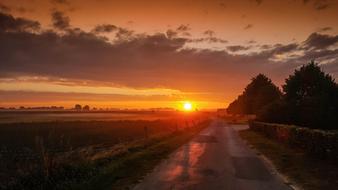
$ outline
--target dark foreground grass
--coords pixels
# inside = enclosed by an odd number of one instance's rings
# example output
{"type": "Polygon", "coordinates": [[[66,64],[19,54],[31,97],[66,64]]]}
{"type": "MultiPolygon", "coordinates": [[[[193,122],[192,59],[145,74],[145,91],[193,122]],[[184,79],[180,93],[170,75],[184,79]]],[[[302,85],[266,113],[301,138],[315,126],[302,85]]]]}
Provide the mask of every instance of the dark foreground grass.
{"type": "Polygon", "coordinates": [[[130,189],[158,164],[161,160],[165,158],[172,152],[183,144],[187,142],[202,130],[209,125],[210,121],[208,120],[204,120],[192,126],[184,128],[167,134],[146,138],[128,143],[124,144],[123,150],[116,154],[100,157],[99,159],[78,161],[53,169],[52,167],[48,176],[39,173],[30,175],[18,180],[18,182],[12,186],[2,187],[0,185],[0,189],[24,189],[31,190],[40,189],[57,190],[71,189],[86,190],[95,189],[99,190],[114,189],[121,190],[130,189]]]}
{"type": "Polygon", "coordinates": [[[313,158],[309,156],[301,150],[297,150],[284,145],[270,139],[260,134],[250,130],[244,130],[239,132],[240,136],[253,146],[256,149],[270,159],[276,167],[278,171],[289,178],[291,182],[297,183],[295,184],[307,190],[324,190],[322,189],[333,190],[338,189],[338,166],[319,159],[313,158]]]}
{"type": "Polygon", "coordinates": [[[199,126],[194,129],[188,129],[184,131],[173,134],[163,139],[157,140],[143,147],[136,148],[128,153],[119,157],[114,160],[110,162],[106,163],[101,172],[96,176],[86,182],[74,185],[69,189],[98,189],[103,190],[114,189],[119,190],[126,189],[130,189],[158,164],[161,160],[165,158],[172,152],[180,146],[188,141],[196,134],[201,130],[209,124],[205,122],[203,125],[199,126]]]}

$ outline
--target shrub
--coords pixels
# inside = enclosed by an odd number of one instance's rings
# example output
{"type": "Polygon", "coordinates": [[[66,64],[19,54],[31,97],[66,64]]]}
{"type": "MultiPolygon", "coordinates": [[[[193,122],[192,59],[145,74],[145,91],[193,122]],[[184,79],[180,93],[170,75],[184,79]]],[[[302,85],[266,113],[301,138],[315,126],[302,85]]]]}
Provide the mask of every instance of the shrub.
{"type": "Polygon", "coordinates": [[[257,114],[257,120],[260,121],[272,123],[280,123],[289,124],[294,122],[295,118],[296,116],[297,118],[297,111],[292,107],[288,104],[283,101],[275,101],[263,107],[257,114]]]}
{"type": "Polygon", "coordinates": [[[304,150],[311,155],[325,159],[331,160],[337,162],[338,160],[338,132],[334,131],[324,131],[322,130],[305,128],[292,125],[285,125],[252,121],[249,124],[251,130],[261,133],[270,138],[291,146],[293,147],[300,148],[304,150]]]}

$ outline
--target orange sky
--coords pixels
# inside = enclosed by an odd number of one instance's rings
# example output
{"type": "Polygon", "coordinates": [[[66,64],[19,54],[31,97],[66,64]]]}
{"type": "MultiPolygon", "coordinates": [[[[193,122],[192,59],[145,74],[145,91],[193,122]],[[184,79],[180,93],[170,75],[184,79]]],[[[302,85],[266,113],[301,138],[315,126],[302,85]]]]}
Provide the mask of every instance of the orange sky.
{"type": "Polygon", "coordinates": [[[186,100],[195,101],[200,108],[214,108],[227,106],[243,89],[253,76],[259,73],[264,73],[279,85],[295,68],[313,59],[317,60],[324,70],[337,78],[338,74],[337,50],[338,16],[338,0],[248,0],[228,1],[176,0],[164,1],[148,0],[144,1],[128,0],[120,1],[98,0],[0,0],[0,12],[5,15],[0,18],[0,41],[3,45],[3,63],[0,67],[0,106],[31,106],[58,105],[71,106],[77,102],[90,104],[99,107],[145,108],[154,107],[176,107],[179,102],[186,100]],[[35,21],[41,24],[38,29],[26,24],[35,21]],[[104,26],[108,31],[99,31],[98,26],[104,26]],[[18,18],[25,18],[24,23],[18,18]]]}
{"type": "Polygon", "coordinates": [[[211,30],[215,31],[216,35],[230,40],[233,44],[243,43],[249,40],[256,40],[262,43],[286,43],[295,40],[302,41],[306,39],[309,34],[323,27],[331,26],[334,30],[329,33],[337,33],[338,22],[336,21],[337,15],[338,2],[334,0],[320,0],[328,3],[328,8],[321,10],[316,10],[313,0],[305,4],[303,0],[284,0],[280,1],[276,0],[263,1],[259,6],[255,0],[245,0],[231,1],[213,0],[209,1],[197,0],[172,0],[168,1],[162,0],[152,0],[138,1],[134,0],[120,1],[101,0],[97,1],[85,0],[68,0],[66,4],[50,3],[54,1],[40,0],[1,0],[6,6],[21,7],[28,9],[23,12],[13,10],[13,15],[25,17],[40,21],[46,27],[51,28],[50,15],[52,9],[63,10],[71,19],[72,25],[87,30],[98,24],[113,24],[125,27],[141,32],[162,32],[169,28],[178,26],[182,24],[187,24],[191,27],[193,35],[200,35],[206,30],[211,30]],[[254,27],[250,30],[241,30],[249,24],[254,27]]]}

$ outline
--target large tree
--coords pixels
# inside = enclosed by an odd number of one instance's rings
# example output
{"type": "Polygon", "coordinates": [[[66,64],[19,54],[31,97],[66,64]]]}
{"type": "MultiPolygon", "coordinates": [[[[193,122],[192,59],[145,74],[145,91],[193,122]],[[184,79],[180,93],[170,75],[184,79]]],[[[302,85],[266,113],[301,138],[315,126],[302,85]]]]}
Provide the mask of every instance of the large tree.
{"type": "Polygon", "coordinates": [[[281,93],[277,86],[275,86],[269,78],[262,74],[260,74],[253,78],[252,77],[251,83],[247,85],[244,91],[235,101],[231,103],[227,109],[228,112],[234,114],[256,114],[265,106],[280,99],[281,93]]]}
{"type": "Polygon", "coordinates": [[[318,128],[327,128],[332,129],[337,125],[338,119],[338,100],[337,85],[331,76],[323,72],[317,64],[313,61],[308,64],[303,66],[299,69],[295,70],[294,74],[289,76],[286,80],[286,84],[282,86],[283,88],[285,101],[294,111],[294,121],[290,121],[297,124],[309,127],[318,128]]]}

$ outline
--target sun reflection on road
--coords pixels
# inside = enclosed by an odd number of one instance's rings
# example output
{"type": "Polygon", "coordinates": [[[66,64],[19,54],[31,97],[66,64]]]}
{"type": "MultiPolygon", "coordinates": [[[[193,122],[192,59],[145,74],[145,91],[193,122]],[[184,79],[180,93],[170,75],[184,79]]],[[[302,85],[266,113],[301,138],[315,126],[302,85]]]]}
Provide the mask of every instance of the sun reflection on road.
{"type": "Polygon", "coordinates": [[[182,180],[193,179],[198,178],[198,173],[194,171],[194,167],[198,162],[200,158],[203,154],[205,150],[205,144],[203,143],[191,143],[187,145],[186,145],[179,151],[174,155],[174,160],[176,161],[169,164],[169,169],[165,170],[166,172],[163,176],[163,180],[168,181],[178,180],[182,180]]]}

